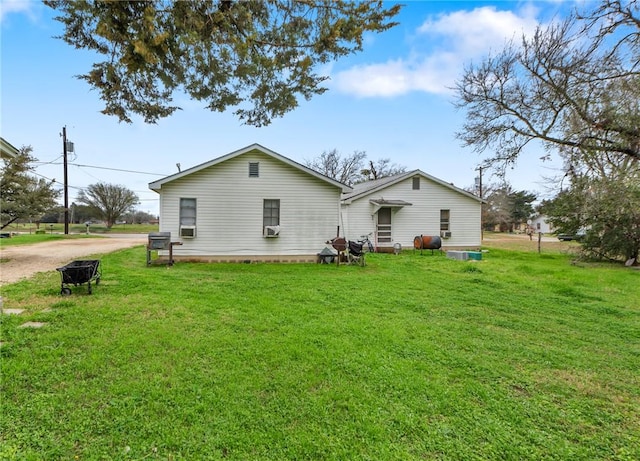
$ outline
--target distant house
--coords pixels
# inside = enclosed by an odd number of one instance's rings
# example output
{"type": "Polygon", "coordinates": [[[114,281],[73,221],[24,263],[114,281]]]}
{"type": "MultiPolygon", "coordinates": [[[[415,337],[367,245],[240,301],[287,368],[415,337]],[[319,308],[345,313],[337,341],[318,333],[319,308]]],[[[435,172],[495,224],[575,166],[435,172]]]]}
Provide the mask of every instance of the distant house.
{"type": "Polygon", "coordinates": [[[556,232],[555,231],[552,225],[548,221],[548,217],[543,215],[537,215],[531,219],[531,227],[534,233],[538,233],[549,234],[556,232]]]}
{"type": "Polygon", "coordinates": [[[0,137],[0,158],[5,159],[15,158],[19,154],[19,150],[3,138],[0,137]]]}
{"type": "Polygon", "coordinates": [[[254,144],[149,184],[149,188],[159,193],[160,215],[159,231],[171,232],[173,241],[181,241],[182,245],[174,247],[173,253],[175,260],[186,259],[213,261],[314,261],[327,240],[334,236],[339,223],[341,194],[352,190],[347,186],[323,175],[258,144],[254,144]]]}
{"type": "Polygon", "coordinates": [[[400,243],[403,248],[413,248],[414,237],[422,235],[440,236],[444,248],[472,248],[479,247],[481,243],[481,199],[474,195],[419,170],[415,170],[397,175],[355,185],[352,191],[344,194],[341,203],[343,232],[348,239],[355,239],[363,235],[371,234],[376,247],[382,251],[392,248],[395,243],[400,243]]]}

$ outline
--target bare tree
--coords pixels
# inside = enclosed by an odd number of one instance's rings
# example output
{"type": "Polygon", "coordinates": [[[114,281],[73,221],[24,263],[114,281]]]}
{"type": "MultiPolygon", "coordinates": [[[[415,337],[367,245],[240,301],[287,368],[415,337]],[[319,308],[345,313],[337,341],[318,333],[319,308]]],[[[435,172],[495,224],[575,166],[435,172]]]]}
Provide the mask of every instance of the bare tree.
{"type": "Polygon", "coordinates": [[[465,144],[480,152],[490,150],[495,153],[489,162],[502,168],[514,162],[531,140],[541,141],[548,149],[558,149],[575,157],[605,156],[610,155],[628,157],[635,161],[640,160],[640,17],[638,0],[622,1],[604,0],[596,10],[586,14],[574,13],[564,21],[538,28],[532,37],[523,36],[519,44],[512,42],[496,55],[487,57],[481,64],[469,66],[456,86],[458,107],[466,110],[466,121],[457,135],[465,144]]]}
{"type": "Polygon", "coordinates": [[[318,158],[304,161],[304,165],[344,184],[350,185],[359,182],[363,164],[367,156],[364,151],[354,151],[352,155],[343,156],[336,148],[328,152],[324,151],[318,158]]]}
{"type": "Polygon", "coordinates": [[[406,172],[406,167],[395,164],[392,164],[389,158],[378,159],[377,163],[371,160],[370,159],[368,168],[361,170],[362,179],[358,182],[363,182],[367,180],[373,180],[391,176],[406,172]]]}
{"type": "Polygon", "coordinates": [[[85,190],[81,190],[77,198],[78,202],[88,206],[94,215],[105,221],[107,228],[111,228],[117,219],[138,204],[139,200],[136,194],[132,191],[123,186],[100,183],[96,183],[88,186],[85,190]]]}
{"type": "Polygon", "coordinates": [[[344,157],[336,148],[328,152],[324,152],[318,157],[314,159],[305,161],[304,165],[317,171],[331,178],[350,186],[363,182],[382,178],[405,172],[407,167],[396,164],[392,164],[390,159],[386,158],[380,159],[376,161],[367,160],[367,154],[363,151],[356,151],[352,154],[344,157]]]}

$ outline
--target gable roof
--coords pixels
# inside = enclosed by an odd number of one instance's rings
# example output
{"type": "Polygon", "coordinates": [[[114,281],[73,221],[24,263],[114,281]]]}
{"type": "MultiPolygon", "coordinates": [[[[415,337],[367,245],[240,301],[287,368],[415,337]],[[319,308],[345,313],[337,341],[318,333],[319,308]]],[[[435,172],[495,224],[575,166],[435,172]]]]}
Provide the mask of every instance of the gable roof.
{"type": "Polygon", "coordinates": [[[420,176],[430,181],[434,182],[455,192],[478,201],[483,202],[479,197],[442,180],[416,169],[411,171],[375,180],[368,181],[354,185],[352,191],[342,195],[342,202],[349,203],[353,200],[381,190],[415,176],[420,176]]]}
{"type": "Polygon", "coordinates": [[[318,172],[258,144],[255,143],[248,146],[217,158],[161,179],[153,182],[149,183],[149,188],[157,192],[161,190],[162,185],[189,175],[231,159],[253,151],[258,151],[297,169],[305,173],[309,174],[334,186],[342,189],[343,193],[351,191],[353,189],[345,184],[341,183],[318,172]]]}
{"type": "Polygon", "coordinates": [[[3,138],[0,137],[0,158],[14,158],[19,154],[19,150],[3,138]]]}

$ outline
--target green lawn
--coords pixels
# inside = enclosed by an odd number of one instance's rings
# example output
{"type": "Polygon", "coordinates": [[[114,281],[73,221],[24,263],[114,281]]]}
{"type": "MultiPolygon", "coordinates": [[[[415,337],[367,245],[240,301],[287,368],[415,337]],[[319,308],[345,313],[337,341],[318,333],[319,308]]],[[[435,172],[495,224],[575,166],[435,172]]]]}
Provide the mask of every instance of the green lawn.
{"type": "Polygon", "coordinates": [[[640,460],[640,271],[617,266],[572,262],[569,255],[492,249],[478,262],[453,261],[436,254],[368,255],[368,267],[301,264],[177,264],[173,267],[145,267],[145,250],[141,247],[102,257],[103,281],[89,296],[85,286],[75,288],[72,297],[59,297],[59,273],[44,274],[3,288],[4,307],[27,309],[21,316],[2,316],[2,381],[0,408],[1,454],[7,459],[308,460],[640,460]],[[48,323],[41,329],[17,328],[26,320],[48,323]]]}
{"type": "Polygon", "coordinates": [[[97,238],[93,235],[77,234],[71,234],[67,235],[61,234],[18,234],[20,235],[15,235],[10,238],[4,238],[0,239],[0,246],[2,247],[33,244],[34,243],[49,242],[57,240],[84,238],[97,238]]]}
{"type": "MultiPolygon", "coordinates": [[[[109,229],[102,224],[92,224],[89,228],[90,233],[94,234],[111,233],[115,234],[130,233],[146,233],[158,231],[158,225],[144,224],[115,224],[109,229]]],[[[12,224],[3,229],[3,232],[14,232],[22,234],[35,234],[37,230],[47,235],[52,234],[64,233],[64,223],[58,223],[51,224],[47,223],[41,223],[38,229],[36,225],[27,223],[28,224],[12,224]]],[[[86,224],[69,224],[69,234],[85,234],[87,230],[86,224]]]]}
{"type": "Polygon", "coordinates": [[[95,225],[90,227],[90,233],[86,234],[86,228],[84,225],[74,224],[69,226],[69,234],[64,235],[64,224],[55,224],[51,226],[48,224],[41,224],[40,229],[40,233],[36,234],[36,228],[32,224],[30,229],[28,224],[17,224],[5,228],[3,232],[13,233],[13,237],[0,239],[0,246],[4,247],[16,245],[21,245],[65,239],[86,238],[93,238],[109,234],[145,234],[158,231],[158,225],[135,224],[137,225],[125,224],[114,225],[110,230],[100,225],[95,225]]]}

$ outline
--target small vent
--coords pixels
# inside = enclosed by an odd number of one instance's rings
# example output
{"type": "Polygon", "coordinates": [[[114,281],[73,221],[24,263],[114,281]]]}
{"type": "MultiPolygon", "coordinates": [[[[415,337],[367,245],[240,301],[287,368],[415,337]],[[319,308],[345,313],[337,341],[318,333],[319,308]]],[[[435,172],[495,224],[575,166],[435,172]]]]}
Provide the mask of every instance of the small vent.
{"type": "Polygon", "coordinates": [[[259,177],[259,162],[250,162],[249,165],[249,177],[259,177]]]}
{"type": "Polygon", "coordinates": [[[180,229],[180,237],[185,238],[195,238],[196,234],[196,226],[181,226],[180,229]]]}
{"type": "Polygon", "coordinates": [[[441,231],[441,238],[451,238],[451,231],[441,231]]]}
{"type": "Polygon", "coordinates": [[[265,226],[264,228],[263,235],[264,237],[271,238],[278,237],[279,235],[280,230],[280,226],[265,226]]]}

